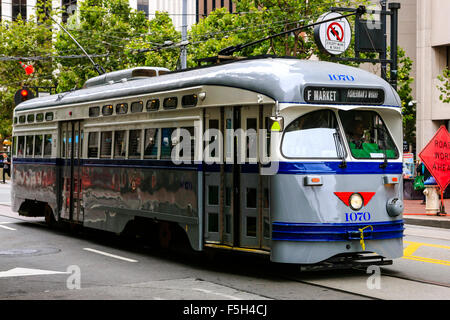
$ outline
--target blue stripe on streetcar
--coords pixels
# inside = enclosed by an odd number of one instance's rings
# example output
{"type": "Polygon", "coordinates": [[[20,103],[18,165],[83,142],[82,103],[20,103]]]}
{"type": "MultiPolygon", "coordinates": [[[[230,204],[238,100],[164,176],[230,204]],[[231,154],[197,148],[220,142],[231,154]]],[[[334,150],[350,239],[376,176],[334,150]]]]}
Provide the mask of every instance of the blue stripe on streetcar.
{"type": "Polygon", "coordinates": [[[361,233],[359,229],[365,228],[363,231],[365,240],[377,240],[403,238],[404,225],[403,220],[396,220],[398,221],[378,222],[359,224],[351,223],[347,224],[321,223],[298,223],[272,222],[272,240],[293,241],[317,241],[321,242],[328,241],[336,241],[361,240],[361,233]]]}
{"type": "MultiPolygon", "coordinates": [[[[386,169],[379,166],[384,162],[347,162],[347,167],[343,168],[339,167],[341,161],[335,162],[318,161],[316,162],[279,162],[277,174],[340,174],[344,175],[349,174],[402,174],[402,163],[396,162],[388,162],[386,169]]],[[[212,165],[198,163],[184,164],[186,163],[174,164],[171,160],[139,159],[81,159],[80,161],[82,166],[102,167],[125,167],[138,168],[161,169],[192,170],[211,172],[220,172],[220,164],[210,164],[212,165]]],[[[25,164],[66,165],[70,165],[70,160],[58,158],[13,158],[13,164],[25,164]]],[[[259,164],[240,164],[241,173],[259,173],[259,164]]],[[[232,172],[232,164],[225,164],[225,172],[232,172]]],[[[78,160],[74,160],[74,164],[78,164],[78,160]]],[[[263,165],[266,167],[270,165],[263,165]]]]}

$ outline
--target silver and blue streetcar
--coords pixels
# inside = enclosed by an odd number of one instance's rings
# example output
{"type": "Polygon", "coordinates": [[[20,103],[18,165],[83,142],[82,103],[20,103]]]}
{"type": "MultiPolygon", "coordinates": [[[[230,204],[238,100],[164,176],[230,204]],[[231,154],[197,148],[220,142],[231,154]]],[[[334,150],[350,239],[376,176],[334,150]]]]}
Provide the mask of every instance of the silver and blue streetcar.
{"type": "Polygon", "coordinates": [[[27,101],[14,109],[12,191],[13,209],[26,216],[45,216],[49,223],[64,222],[119,233],[131,224],[145,226],[158,237],[162,245],[169,245],[174,232],[186,234],[193,249],[200,251],[210,247],[252,251],[270,255],[271,261],[284,263],[315,264],[334,257],[356,258],[365,253],[375,253],[384,259],[401,258],[403,249],[402,191],[402,126],[401,103],[398,95],[387,82],[364,70],[333,63],[282,58],[244,59],[220,65],[177,72],[147,67],[114,72],[88,80],[82,89],[27,101]],[[187,161],[174,161],[174,151],[182,142],[190,147],[180,156],[187,161]]]}

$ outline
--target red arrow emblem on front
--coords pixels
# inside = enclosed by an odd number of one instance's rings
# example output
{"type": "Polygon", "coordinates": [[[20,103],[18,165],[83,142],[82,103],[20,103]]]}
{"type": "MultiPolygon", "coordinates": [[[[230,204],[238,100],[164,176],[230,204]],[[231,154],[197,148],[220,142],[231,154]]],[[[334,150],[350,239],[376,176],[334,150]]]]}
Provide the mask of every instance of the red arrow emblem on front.
{"type": "Polygon", "coordinates": [[[347,206],[349,206],[349,199],[352,194],[357,193],[361,195],[363,199],[364,203],[364,206],[368,205],[368,204],[375,194],[375,192],[334,192],[335,195],[347,206]]]}

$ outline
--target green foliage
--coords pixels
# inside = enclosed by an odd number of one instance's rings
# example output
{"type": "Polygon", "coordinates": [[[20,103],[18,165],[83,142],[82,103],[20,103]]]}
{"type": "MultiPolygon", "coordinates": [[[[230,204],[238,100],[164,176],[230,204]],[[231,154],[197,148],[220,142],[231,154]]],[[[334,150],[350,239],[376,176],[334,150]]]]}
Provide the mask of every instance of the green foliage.
{"type": "Polygon", "coordinates": [[[0,135],[2,139],[11,135],[11,129],[12,117],[14,106],[14,95],[17,90],[24,86],[53,86],[54,80],[52,73],[52,64],[49,58],[52,54],[53,49],[50,41],[52,37],[51,22],[45,19],[44,11],[47,7],[38,1],[42,8],[37,11],[36,17],[31,17],[28,22],[24,20],[19,16],[16,21],[2,21],[0,25],[0,56],[5,58],[0,64],[0,135]],[[35,71],[30,75],[26,74],[20,62],[33,65],[35,71]],[[40,57],[40,60],[27,60],[19,57],[40,57]]]}
{"type": "MultiPolygon", "coordinates": [[[[308,25],[316,21],[321,14],[328,12],[331,6],[354,7],[356,2],[352,0],[337,1],[323,0],[308,1],[290,0],[241,0],[236,2],[236,10],[240,14],[231,14],[224,8],[216,10],[211,14],[192,27],[189,36],[192,44],[189,48],[189,65],[194,67],[196,59],[214,56],[221,50],[227,47],[247,43],[296,28],[308,25]]],[[[262,42],[244,49],[234,54],[236,56],[252,56],[266,54],[281,56],[294,56],[301,59],[308,59],[315,55],[321,60],[330,60],[329,56],[321,53],[314,42],[313,27],[304,30],[300,30],[262,42]]],[[[369,5],[371,1],[361,0],[357,4],[369,5]]],[[[346,55],[354,56],[352,45],[346,55]]],[[[351,24],[355,20],[349,18],[351,24]]]]}
{"type": "MultiPolygon", "coordinates": [[[[76,14],[69,18],[66,28],[89,54],[94,56],[93,60],[108,72],[128,68],[136,63],[133,55],[128,55],[124,53],[128,43],[135,37],[148,31],[148,21],[143,12],[133,12],[126,0],[87,0],[80,3],[76,14]]],[[[57,67],[60,73],[58,81],[58,91],[65,91],[75,88],[80,88],[87,79],[99,75],[89,60],[84,57],[77,59],[56,59],[57,67]]],[[[58,55],[62,56],[73,55],[83,55],[82,51],[64,30],[60,30],[54,45],[58,55]]]]}
{"type": "Polygon", "coordinates": [[[441,93],[439,97],[442,102],[446,103],[450,103],[450,70],[447,68],[445,68],[442,74],[437,77],[441,82],[441,85],[438,85],[437,87],[441,93]]]}
{"type": "Polygon", "coordinates": [[[148,30],[142,37],[138,37],[132,40],[126,47],[125,53],[129,56],[131,65],[140,65],[164,67],[173,70],[176,68],[180,53],[180,48],[173,45],[181,41],[181,33],[175,30],[175,28],[167,12],[156,12],[155,17],[148,24],[148,30]],[[141,54],[138,50],[142,50],[141,54]]]}
{"type": "Polygon", "coordinates": [[[411,85],[414,80],[410,75],[412,67],[412,60],[408,57],[403,49],[399,47],[398,50],[398,59],[399,63],[398,70],[398,81],[397,92],[400,97],[402,105],[403,123],[403,130],[404,140],[408,142],[408,144],[415,144],[416,138],[416,105],[413,101],[413,97],[411,95],[412,90],[411,85]]]}

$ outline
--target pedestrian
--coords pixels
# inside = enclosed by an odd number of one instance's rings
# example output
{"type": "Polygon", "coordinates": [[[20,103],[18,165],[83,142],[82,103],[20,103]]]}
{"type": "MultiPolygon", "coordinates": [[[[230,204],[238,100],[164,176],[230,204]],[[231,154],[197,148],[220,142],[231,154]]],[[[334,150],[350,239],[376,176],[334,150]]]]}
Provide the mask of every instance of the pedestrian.
{"type": "Polygon", "coordinates": [[[416,182],[419,178],[421,182],[419,187],[414,186],[416,190],[421,192],[422,194],[422,203],[420,204],[426,204],[426,197],[424,193],[423,192],[425,188],[424,186],[425,174],[425,167],[423,163],[419,160],[418,159],[416,170],[416,175],[415,184],[418,182],[416,182]]]}
{"type": "Polygon", "coordinates": [[[3,181],[4,185],[6,183],[5,178],[5,174],[8,174],[9,178],[10,176],[10,169],[11,161],[7,154],[5,153],[3,153],[3,159],[4,157],[3,164],[3,181]]]}

